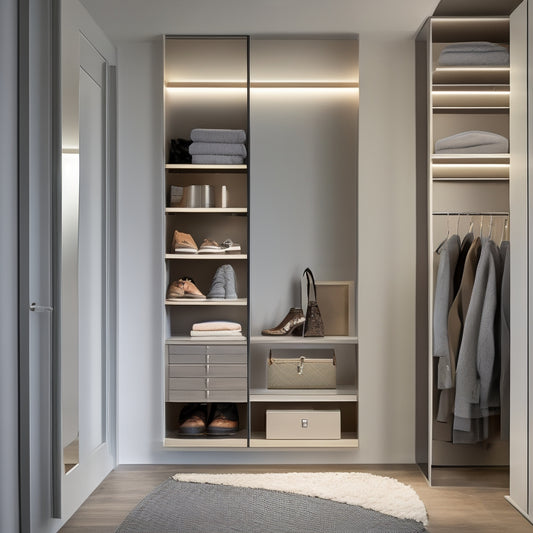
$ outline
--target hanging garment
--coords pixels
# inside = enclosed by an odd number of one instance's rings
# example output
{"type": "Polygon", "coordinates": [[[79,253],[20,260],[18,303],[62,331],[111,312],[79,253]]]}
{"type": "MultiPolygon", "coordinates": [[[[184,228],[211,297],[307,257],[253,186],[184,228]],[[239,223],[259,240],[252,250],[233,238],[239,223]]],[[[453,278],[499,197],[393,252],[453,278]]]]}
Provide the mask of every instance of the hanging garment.
{"type": "Polygon", "coordinates": [[[501,287],[501,294],[500,317],[501,321],[500,340],[500,355],[501,359],[500,384],[500,413],[501,435],[501,440],[509,440],[510,393],[510,245],[509,241],[503,241],[500,246],[500,253],[502,260],[503,269],[501,287]]]}
{"type": "Polygon", "coordinates": [[[453,442],[477,442],[488,438],[488,417],[499,404],[499,395],[494,388],[495,379],[499,373],[494,366],[497,359],[496,332],[495,328],[499,299],[498,291],[500,274],[500,258],[498,250],[493,240],[484,239],[476,272],[474,284],[464,326],[457,364],[456,379],[456,392],[454,408],[453,442]]]}
{"type": "Polygon", "coordinates": [[[458,235],[453,235],[447,239],[440,249],[440,256],[436,280],[434,301],[433,318],[433,357],[449,357],[448,334],[448,314],[453,298],[453,278],[460,251],[460,240],[458,235]]]}
{"type": "MultiPolygon", "coordinates": [[[[440,428],[440,440],[452,440],[453,425],[451,424],[455,398],[455,389],[456,367],[463,331],[464,324],[472,293],[476,271],[479,260],[481,248],[481,241],[478,236],[472,241],[465,259],[460,287],[449,311],[448,317],[449,359],[449,367],[440,371],[446,374],[446,386],[440,393],[437,421],[445,423],[446,427],[440,428]]],[[[463,243],[464,247],[471,241],[465,237],[463,243]]]]}
{"type": "Polygon", "coordinates": [[[467,256],[470,250],[470,248],[475,238],[473,232],[468,232],[462,240],[460,252],[457,263],[454,275],[454,299],[457,294],[459,290],[462,280],[466,259],[467,256]]]}

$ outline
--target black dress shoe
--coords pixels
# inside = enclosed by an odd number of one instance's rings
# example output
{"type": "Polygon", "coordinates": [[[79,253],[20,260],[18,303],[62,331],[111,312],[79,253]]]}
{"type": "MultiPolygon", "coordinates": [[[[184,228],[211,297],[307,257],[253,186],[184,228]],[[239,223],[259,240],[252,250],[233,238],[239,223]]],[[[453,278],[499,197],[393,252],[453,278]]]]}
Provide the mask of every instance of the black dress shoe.
{"type": "Polygon", "coordinates": [[[233,403],[221,403],[217,404],[212,404],[206,433],[211,436],[228,435],[235,434],[239,428],[239,420],[237,406],[233,403]]]}
{"type": "Polygon", "coordinates": [[[178,433],[184,435],[201,435],[205,434],[207,417],[207,405],[205,404],[194,403],[185,405],[180,412],[178,424],[178,433]]]}

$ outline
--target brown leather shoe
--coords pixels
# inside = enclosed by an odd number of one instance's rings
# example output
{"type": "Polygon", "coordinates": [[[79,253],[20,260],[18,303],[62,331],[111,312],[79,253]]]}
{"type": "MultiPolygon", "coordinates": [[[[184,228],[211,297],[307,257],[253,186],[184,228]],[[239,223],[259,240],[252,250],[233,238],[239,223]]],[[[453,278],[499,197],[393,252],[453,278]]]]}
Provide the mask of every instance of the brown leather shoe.
{"type": "Polygon", "coordinates": [[[232,403],[221,403],[219,404],[212,404],[211,409],[208,426],[206,431],[207,435],[215,436],[220,435],[231,435],[236,433],[239,428],[239,422],[238,411],[236,405],[232,403]]]}
{"type": "Polygon", "coordinates": [[[291,334],[292,333],[296,335],[301,335],[303,331],[303,326],[305,322],[305,317],[301,308],[291,308],[281,323],[274,328],[266,329],[262,331],[262,335],[278,336],[291,334]]]}
{"type": "Polygon", "coordinates": [[[185,405],[180,412],[178,424],[178,430],[179,434],[188,435],[204,435],[206,430],[207,410],[207,405],[195,403],[185,405]]]}
{"type": "Polygon", "coordinates": [[[184,296],[184,290],[183,288],[178,281],[174,281],[169,284],[167,291],[166,298],[169,299],[174,299],[183,298],[184,296]]]}
{"type": "Polygon", "coordinates": [[[185,233],[175,230],[173,236],[171,247],[171,252],[180,254],[185,253],[189,254],[193,253],[194,254],[198,253],[198,247],[196,243],[190,234],[185,233]]]}
{"type": "Polygon", "coordinates": [[[189,278],[181,278],[177,283],[179,289],[183,290],[183,298],[190,298],[205,299],[206,297],[196,286],[193,280],[189,278]]]}

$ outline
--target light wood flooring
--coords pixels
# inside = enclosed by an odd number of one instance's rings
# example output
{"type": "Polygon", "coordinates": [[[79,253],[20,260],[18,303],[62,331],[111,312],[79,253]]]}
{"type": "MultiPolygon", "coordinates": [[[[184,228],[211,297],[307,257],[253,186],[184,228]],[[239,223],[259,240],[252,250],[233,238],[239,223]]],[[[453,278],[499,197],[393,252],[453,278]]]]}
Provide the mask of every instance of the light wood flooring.
{"type": "MultiPolygon", "coordinates": [[[[176,472],[276,472],[299,471],[349,471],[366,472],[393,477],[413,487],[425,504],[429,517],[428,531],[432,533],[464,533],[468,532],[499,533],[533,533],[533,526],[514,509],[503,497],[508,494],[508,489],[495,487],[482,488],[449,486],[429,487],[424,477],[415,465],[328,465],[268,467],[248,465],[244,467],[232,466],[124,465],[116,467],[60,531],[64,533],[112,533],[138,502],[154,488],[176,472]]],[[[464,469],[460,475],[470,479],[470,473],[464,469]]],[[[458,478],[449,478],[448,483],[456,483],[458,478]]]]}

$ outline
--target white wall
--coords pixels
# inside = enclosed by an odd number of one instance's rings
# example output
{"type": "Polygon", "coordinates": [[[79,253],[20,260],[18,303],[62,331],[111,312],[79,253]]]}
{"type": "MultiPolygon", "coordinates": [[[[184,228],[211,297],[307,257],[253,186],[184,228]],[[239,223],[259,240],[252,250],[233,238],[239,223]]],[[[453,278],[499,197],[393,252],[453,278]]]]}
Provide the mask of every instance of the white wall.
{"type": "Polygon", "coordinates": [[[359,245],[359,282],[358,291],[360,351],[360,448],[353,452],[289,454],[255,451],[223,453],[210,455],[163,450],[160,441],[163,431],[161,398],[164,381],[161,304],[164,288],[161,284],[162,222],[160,203],[162,199],[162,173],[161,44],[157,41],[119,43],[118,48],[118,238],[119,242],[118,291],[119,296],[118,361],[118,463],[259,462],[344,462],[375,463],[414,462],[414,367],[415,225],[414,210],[415,176],[414,87],[414,31],[409,33],[360,33],[360,58],[359,245]]]}

